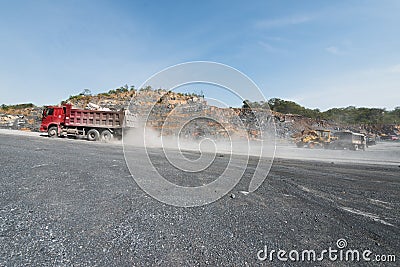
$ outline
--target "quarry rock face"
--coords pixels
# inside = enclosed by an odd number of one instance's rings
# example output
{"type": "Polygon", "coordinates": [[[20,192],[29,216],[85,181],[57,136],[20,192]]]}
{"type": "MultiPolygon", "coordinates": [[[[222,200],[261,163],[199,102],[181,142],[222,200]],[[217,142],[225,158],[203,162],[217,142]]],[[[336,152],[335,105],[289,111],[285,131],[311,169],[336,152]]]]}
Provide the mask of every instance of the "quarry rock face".
{"type": "MultiPolygon", "coordinates": [[[[93,96],[81,95],[71,97],[61,103],[71,103],[73,108],[84,109],[109,110],[127,110],[136,117],[136,125],[151,127],[163,135],[179,135],[186,138],[192,138],[209,137],[215,139],[231,137],[240,138],[261,139],[264,132],[271,132],[276,126],[276,137],[287,139],[297,138],[299,133],[304,130],[316,129],[343,130],[390,135],[399,133],[399,126],[391,125],[349,125],[343,126],[331,121],[313,119],[294,114],[284,114],[264,109],[254,108],[222,108],[209,105],[202,96],[193,94],[184,94],[160,89],[158,90],[143,89],[138,91],[133,90],[115,93],[104,93],[93,96]]],[[[31,108],[4,110],[0,109],[0,128],[7,128],[31,131],[38,131],[40,126],[43,107],[29,107],[31,108]]]]}
{"type": "Polygon", "coordinates": [[[14,109],[4,111],[0,111],[0,128],[4,128],[20,130],[31,131],[39,131],[40,126],[41,122],[41,116],[43,108],[39,107],[35,107],[33,108],[29,108],[18,110],[12,110],[14,109]]]}
{"type": "Polygon", "coordinates": [[[187,138],[195,138],[209,137],[213,139],[223,139],[231,137],[240,138],[261,138],[261,132],[270,128],[273,120],[272,113],[265,110],[257,110],[234,108],[222,108],[208,105],[202,96],[194,95],[187,95],[159,90],[160,91],[152,91],[140,92],[133,96],[129,106],[129,111],[137,116],[139,125],[153,128],[159,131],[161,135],[177,135],[187,138]]]}

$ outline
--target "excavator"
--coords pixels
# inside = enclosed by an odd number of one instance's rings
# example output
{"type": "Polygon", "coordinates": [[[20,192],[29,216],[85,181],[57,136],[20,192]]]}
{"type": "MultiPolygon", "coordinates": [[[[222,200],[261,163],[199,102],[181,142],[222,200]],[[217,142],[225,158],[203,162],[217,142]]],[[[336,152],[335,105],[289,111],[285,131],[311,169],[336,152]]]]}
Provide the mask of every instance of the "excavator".
{"type": "Polygon", "coordinates": [[[301,132],[301,136],[297,139],[296,143],[297,147],[319,148],[328,148],[331,143],[332,142],[336,140],[337,138],[331,135],[331,130],[319,129],[317,130],[304,130],[301,132]]]}

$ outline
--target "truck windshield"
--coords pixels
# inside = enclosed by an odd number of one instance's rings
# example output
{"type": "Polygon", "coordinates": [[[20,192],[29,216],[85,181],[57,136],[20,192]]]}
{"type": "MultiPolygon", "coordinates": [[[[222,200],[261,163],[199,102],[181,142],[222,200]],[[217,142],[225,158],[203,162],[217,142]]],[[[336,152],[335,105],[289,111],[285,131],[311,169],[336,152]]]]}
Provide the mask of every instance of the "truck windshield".
{"type": "Polygon", "coordinates": [[[46,117],[50,115],[53,115],[54,109],[52,108],[48,108],[44,110],[43,113],[43,117],[46,117]]]}

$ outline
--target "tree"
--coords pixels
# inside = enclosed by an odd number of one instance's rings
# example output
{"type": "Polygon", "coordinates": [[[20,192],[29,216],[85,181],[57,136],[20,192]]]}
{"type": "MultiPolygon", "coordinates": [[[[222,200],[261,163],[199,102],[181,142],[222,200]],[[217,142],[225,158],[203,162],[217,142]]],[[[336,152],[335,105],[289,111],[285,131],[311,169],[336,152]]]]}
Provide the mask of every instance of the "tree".
{"type": "Polygon", "coordinates": [[[85,89],[79,94],[82,95],[87,96],[91,96],[92,94],[90,89],[85,89]]]}
{"type": "Polygon", "coordinates": [[[245,109],[251,108],[250,103],[249,105],[250,101],[246,100],[244,100],[243,103],[242,108],[247,108],[245,109]]]}
{"type": "Polygon", "coordinates": [[[151,91],[152,89],[152,87],[148,85],[148,86],[145,87],[140,89],[140,91],[151,91]]]}

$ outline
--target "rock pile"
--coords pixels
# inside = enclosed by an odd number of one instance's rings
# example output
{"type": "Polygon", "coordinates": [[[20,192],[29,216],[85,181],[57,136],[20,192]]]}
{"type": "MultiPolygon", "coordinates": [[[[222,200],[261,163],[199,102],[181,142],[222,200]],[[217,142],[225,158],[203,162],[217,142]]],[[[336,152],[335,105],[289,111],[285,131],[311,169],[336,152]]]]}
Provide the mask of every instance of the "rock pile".
{"type": "MultiPolygon", "coordinates": [[[[261,138],[263,133],[271,130],[273,122],[276,127],[277,138],[291,139],[303,130],[320,129],[329,129],[333,131],[344,130],[350,130],[355,132],[370,133],[383,136],[399,135],[400,126],[392,125],[351,125],[343,126],[331,121],[313,119],[294,114],[283,114],[263,109],[237,108],[221,108],[208,105],[203,96],[192,94],[185,94],[162,90],[151,90],[143,89],[138,91],[133,90],[115,93],[105,93],[94,96],[82,95],[72,97],[61,103],[71,103],[74,108],[87,109],[117,110],[128,109],[137,120],[138,124],[152,127],[157,130],[163,135],[180,135],[190,138],[197,138],[207,136],[217,139],[232,136],[240,138],[249,137],[255,139],[261,138]]],[[[39,131],[43,107],[30,107],[16,110],[0,110],[0,127],[24,130],[39,131]]]]}
{"type": "Polygon", "coordinates": [[[256,110],[236,108],[221,108],[208,105],[203,97],[195,95],[183,95],[183,94],[160,90],[154,91],[140,92],[133,97],[128,110],[139,118],[139,124],[153,127],[163,135],[181,135],[187,138],[191,138],[210,137],[214,139],[233,137],[243,138],[249,136],[252,138],[260,138],[262,131],[270,129],[271,124],[274,119],[271,113],[264,110],[256,110]]]}
{"type": "Polygon", "coordinates": [[[4,110],[0,111],[0,128],[4,128],[20,130],[31,131],[39,131],[41,121],[42,107],[34,107],[32,108],[19,109],[13,110],[14,109],[8,110],[4,110]]]}

